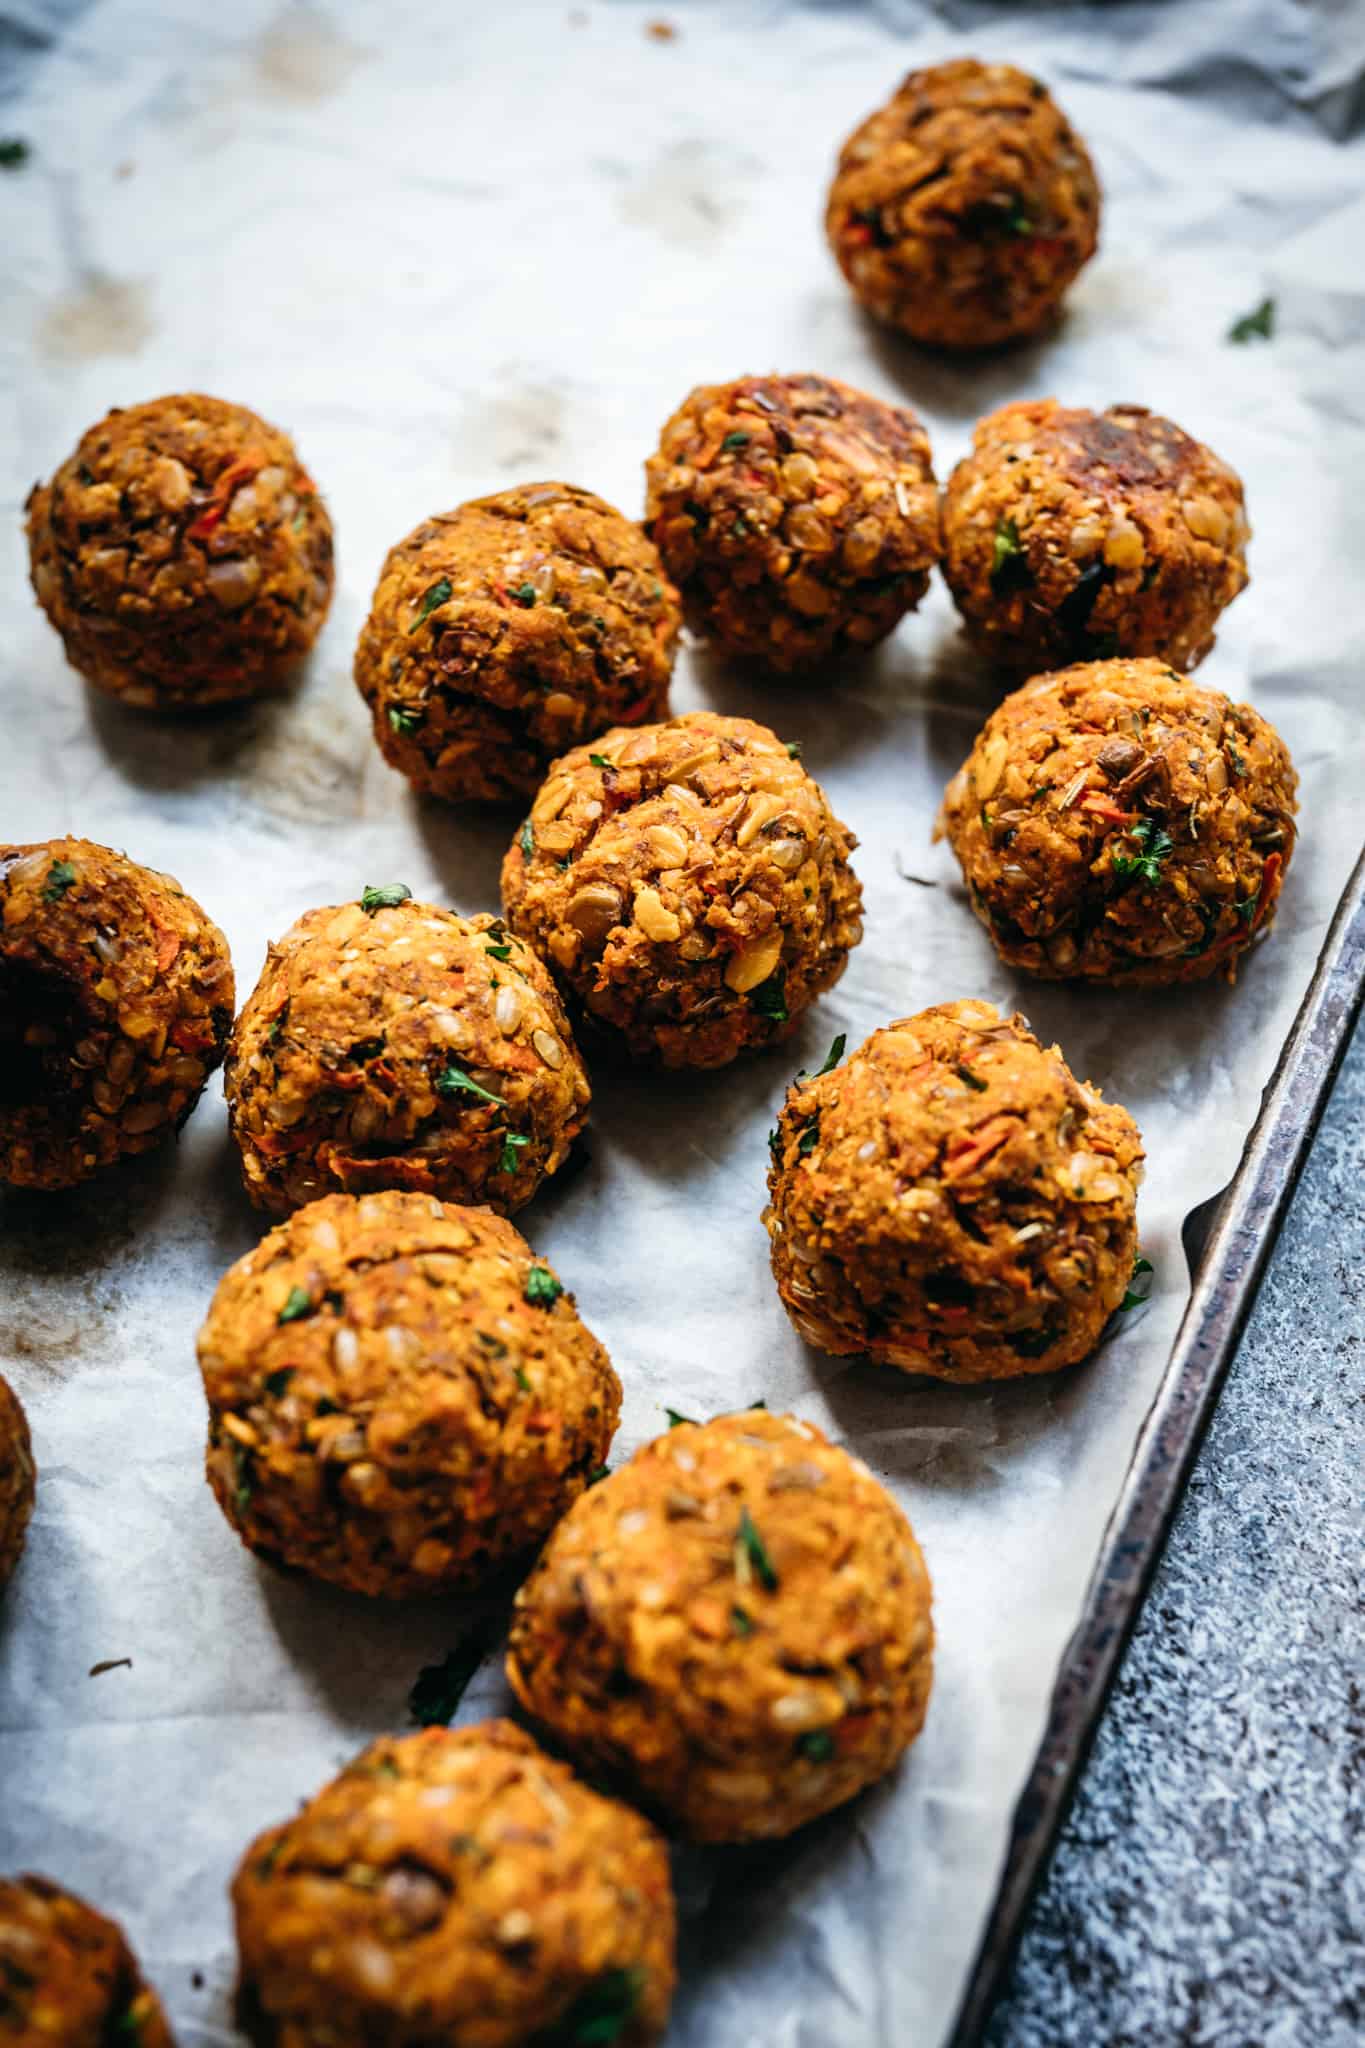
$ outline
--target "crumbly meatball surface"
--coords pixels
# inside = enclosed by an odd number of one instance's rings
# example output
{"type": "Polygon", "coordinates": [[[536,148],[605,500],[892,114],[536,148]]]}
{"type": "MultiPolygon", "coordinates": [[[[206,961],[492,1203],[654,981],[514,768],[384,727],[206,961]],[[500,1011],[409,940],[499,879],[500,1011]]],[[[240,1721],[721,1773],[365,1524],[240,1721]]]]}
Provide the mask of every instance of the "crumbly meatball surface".
{"type": "Polygon", "coordinates": [[[402,884],[367,889],[360,901],[306,912],[270,950],[260,980],[237,1018],[224,1075],[231,1131],[240,1153],[246,1193],[258,1207],[282,1215],[324,1193],[400,1187],[513,1213],[561,1166],[586,1119],[590,1085],[557,993],[542,963],[524,942],[488,915],[466,919],[451,911],[413,901],[402,884]]]}
{"type": "Polygon", "coordinates": [[[1026,677],[1066,662],[1120,656],[1153,657],[1187,670],[1212,648],[1218,616],[1249,581],[1244,555],[1249,537],[1241,480],[1226,463],[1167,419],[1136,406],[1116,406],[1099,413],[1042,400],[1008,404],[976,425],[972,452],[956,466],[946,488],[943,507],[944,573],[973,646],[1002,669],[1026,677]]]}
{"type": "Polygon", "coordinates": [[[199,1335],[198,1354],[209,1410],[208,1476],[219,1503],[250,1549],[358,1592],[396,1597],[476,1586],[499,1563],[538,1542],[602,1466],[619,1415],[620,1387],[605,1350],[579,1319],[572,1296],[511,1223],[483,1208],[460,1208],[420,1194],[393,1190],[360,1196],[330,1195],[299,1209],[224,1275],[199,1335]]]}
{"type": "Polygon", "coordinates": [[[1259,713],[1152,660],[1087,663],[1038,678],[1006,698],[984,726],[964,767],[949,785],[939,822],[962,866],[974,906],[1005,962],[1042,978],[1154,985],[1235,976],[1239,960],[1270,925],[1294,848],[1297,777],[1285,743],[1259,713]]]}
{"type": "Polygon", "coordinates": [[[782,672],[800,670],[879,642],[921,601],[940,550],[937,495],[927,434],[915,414],[823,377],[772,375],[695,389],[665,425],[657,453],[647,460],[647,525],[682,592],[688,622],[722,651],[782,672]]]}
{"type": "Polygon", "coordinates": [[[0,1592],[10,1578],[21,1554],[34,1502],[36,1473],[25,1410],[7,1380],[0,1374],[0,1592]]]}
{"type": "Polygon", "coordinates": [[[0,845],[0,1181],[20,1188],[53,1189],[74,1185],[123,1157],[158,1145],[185,1121],[222,1057],[235,1003],[233,975],[225,937],[175,880],[85,839],[66,837],[38,844],[0,845]]]}
{"type": "Polygon", "coordinates": [[[124,2048],[174,2048],[174,2042],[156,1993],[143,1982],[136,1960],[119,1926],[46,1878],[27,1874],[0,1880],[0,2041],[21,2048],[124,2048]]]}
{"type": "Polygon", "coordinates": [[[1130,1282],[1136,1250],[1136,1196],[1144,1154],[1131,1116],[1073,1077],[1058,1048],[1044,1048],[1019,1016],[1007,1020],[982,1001],[942,1004],[876,1032],[839,1067],[791,1085],[773,1137],[766,1222],[778,1292],[800,1336],[828,1354],[862,1354],[909,1372],[967,1382],[1054,1371],[1088,1356],[1130,1282]]]}
{"type": "Polygon", "coordinates": [[[1040,82],[1012,66],[961,59],[910,73],[888,103],[864,120],[843,146],[829,195],[825,225],[832,250],[857,298],[869,312],[920,342],[952,348],[995,346],[1034,333],[1049,320],[1065,292],[1097,247],[1100,191],[1088,151],[1040,82]]]}
{"type": "Polygon", "coordinates": [[[530,797],[556,755],[608,726],[664,716],[681,611],[656,549],[638,527],[591,492],[552,481],[510,489],[423,522],[387,556],[356,653],[355,680],[372,713],[376,739],[385,757],[419,789],[450,800],[530,797]]]}
{"type": "Polygon", "coordinates": [[[316,638],[330,606],[333,580],[332,526],[325,507],[288,436],[246,408],[200,394],[184,394],[112,411],[88,430],[49,483],[35,485],[27,504],[31,575],[37,598],[62,639],[68,659],[90,682],[131,706],[187,711],[279,688],[316,638]]]}
{"type": "Polygon", "coordinates": [[[863,1465],[802,1420],[755,1411],[672,1428],[582,1498],[558,1526],[515,1603],[507,1672],[520,1700],[585,1766],[619,1776],[638,1799],[702,1841],[737,1841],[781,1836],[847,1800],[891,1768],[923,1724],[932,1672],[931,1590],[920,1551],[904,1514],[863,1465]]]}
{"type": "Polygon", "coordinates": [[[457,1730],[439,1728],[374,1742],[287,1822],[260,1835],[247,1850],[232,1887],[239,1955],[239,2019],[256,2048],[512,2048],[611,2042],[619,2048],[646,2048],[664,2032],[674,1987],[675,1912],[666,1846],[652,1827],[627,1807],[588,1788],[510,1722],[493,1721],[457,1730]]]}
{"type": "Polygon", "coordinates": [[[837,981],[861,932],[861,890],[847,858],[856,843],[789,746],[753,721],[698,711],[639,731],[616,729],[558,761],[503,862],[502,885],[509,923],[538,949],[588,1018],[608,1029],[633,1057],[676,1067],[714,1067],[788,1036],[808,1004],[837,981]]]}

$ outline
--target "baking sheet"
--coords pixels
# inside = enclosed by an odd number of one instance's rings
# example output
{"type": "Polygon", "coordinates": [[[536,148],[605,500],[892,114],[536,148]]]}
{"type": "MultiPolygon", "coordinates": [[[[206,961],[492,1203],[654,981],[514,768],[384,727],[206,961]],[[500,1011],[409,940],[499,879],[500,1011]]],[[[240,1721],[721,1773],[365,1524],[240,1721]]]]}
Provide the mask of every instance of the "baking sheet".
{"type": "MultiPolygon", "coordinates": [[[[375,754],[348,661],[384,547],[428,512],[519,479],[563,475],[636,511],[657,426],[691,383],[764,368],[818,369],[918,406],[944,475],[980,413],[1014,395],[1151,403],[1213,443],[1247,478],[1254,573],[1201,674],[1277,722],[1303,773],[1303,834],[1274,932],[1236,988],[1124,997],[1018,984],[996,961],[929,829],[938,796],[994,696],[962,645],[942,588],[867,667],[833,687],[763,686],[685,653],[674,699],[758,715],[793,737],[860,838],[868,933],[844,980],[787,1049],[722,1075],[668,1081],[599,1073],[590,1168],[521,1217],[613,1354],[628,1392],[616,1459],[663,1426],[662,1402],[702,1415],[764,1396],[853,1445],[907,1504],[934,1574],[940,1654],[926,1733],[892,1782],[777,1849],[680,1858],[685,1970],[670,2047],[889,2048],[942,2040],[977,1941],[1057,1663],[1186,1297],[1180,1218],[1229,1177],[1358,845],[1364,747],[1357,716],[1365,438],[1365,152],[1344,141],[1363,61],[1348,17],[1271,0],[1053,11],[775,6],[303,4],[31,0],[10,10],[0,127],[33,143],[31,163],[0,181],[7,314],[1,332],[0,838],[80,831],[175,872],[228,932],[245,994],[267,943],[303,909],[391,878],[466,910],[491,907],[509,819],[455,816],[415,801],[375,754]],[[959,994],[1013,1003],[1139,1119],[1151,1154],[1140,1219],[1158,1290],[1088,1366],[1060,1380],[968,1391],[923,1384],[805,1350],[776,1304],[760,1224],[768,1126],[791,1072],[893,1017],[959,994]],[[291,699],[195,727],[151,724],[86,696],[28,595],[17,520],[25,491],[109,404],[191,387],[242,399],[291,429],[338,523],[338,599],[304,685],[291,699]],[[836,143],[909,66],[970,49],[1044,74],[1095,149],[1107,194],[1103,244],[1054,339],[972,366],[920,356],[869,329],[848,299],[818,229],[836,143]],[[1225,328],[1271,291],[1279,303],[1275,341],[1229,348],[1225,328]]],[[[204,1422],[192,1337],[217,1276],[261,1228],[236,1191],[216,1084],[174,1151],[61,1201],[0,1201],[0,1364],[29,1406],[41,1476],[31,1542],[0,1618],[0,1868],[39,1866],[123,1917],[187,2044],[230,2041],[227,1880],[250,1833],[288,1811],[377,1729],[404,1725],[408,1687],[459,1627],[450,1603],[382,1609],[261,1570],[236,1545],[200,1476],[204,1422]]],[[[466,1696],[462,1720],[505,1703],[493,1664],[466,1696]]]]}

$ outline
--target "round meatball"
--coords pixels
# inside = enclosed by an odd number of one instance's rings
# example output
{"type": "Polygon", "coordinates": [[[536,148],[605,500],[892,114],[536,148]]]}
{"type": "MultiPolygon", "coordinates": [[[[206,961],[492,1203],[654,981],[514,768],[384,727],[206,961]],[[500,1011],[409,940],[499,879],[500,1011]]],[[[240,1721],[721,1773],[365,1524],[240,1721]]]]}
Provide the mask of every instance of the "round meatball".
{"type": "Polygon", "coordinates": [[[457,1730],[441,1728],[375,1741],[288,1821],[261,1834],[247,1851],[232,1886],[239,1954],[238,2022],[260,2048],[517,2048],[517,2044],[609,2042],[620,2048],[646,2048],[664,2032],[675,1982],[675,1911],[666,1845],[651,1826],[629,1808],[590,1789],[509,1722],[497,1720],[457,1730]]]}
{"type": "Polygon", "coordinates": [[[534,944],[590,1019],[609,1030],[633,1057],[673,1067],[711,1068],[788,1036],[811,1001],[838,980],[861,933],[861,889],[847,861],[855,842],[790,747],[756,722],[701,712],[635,732],[618,728],[558,761],[503,862],[503,896],[511,926],[534,944]]]}
{"type": "Polygon", "coordinates": [[[1186,669],[1195,666],[1213,645],[1218,616],[1248,582],[1244,553],[1249,535],[1240,480],[1228,465],[1169,421],[1138,406],[1111,407],[1099,414],[1043,400],[1009,404],[977,424],[971,453],[954,468],[943,506],[944,573],[973,646],[1003,670],[1028,677],[1059,663],[1116,656],[1150,656],[1186,669]]]}
{"type": "Polygon", "coordinates": [[[0,1592],[10,1578],[21,1554],[34,1502],[35,1468],[27,1420],[22,1406],[6,1379],[0,1374],[0,1592]]]}
{"type": "Polygon", "coordinates": [[[826,227],[831,247],[856,297],[869,312],[923,344],[972,349],[1010,342],[1042,328],[1097,245],[1100,190],[1087,150],[1040,82],[1014,67],[961,59],[910,73],[890,101],[867,118],[843,145],[828,201],[826,227]]]}
{"type": "Polygon", "coordinates": [[[805,669],[882,640],[923,597],[940,550],[937,496],[927,435],[915,414],[819,376],[752,377],[694,390],[662,430],[659,451],[647,461],[647,524],[682,595],[689,623],[722,651],[785,673],[805,669]]]}
{"type": "Polygon", "coordinates": [[[355,680],[372,713],[376,738],[384,756],[420,790],[445,798],[501,799],[531,796],[555,755],[611,725],[664,716],[680,614],[676,594],[663,576],[657,551],[636,525],[590,492],[557,482],[510,489],[428,520],[389,552],[355,653],[355,680]]]}
{"type": "Polygon", "coordinates": [[[0,2040],[14,2042],[17,2048],[111,2048],[111,2044],[135,2044],[135,2048],[174,2048],[173,2038],[155,1992],[145,1984],[134,1956],[119,1926],[46,1878],[27,1874],[0,1880],[0,2040]]]}
{"type": "Polygon", "coordinates": [[[77,1184],[126,1155],[147,1151],[184,1123],[220,1060],[232,1019],[234,983],[226,939],[175,880],[83,838],[66,837],[38,844],[0,845],[0,1183],[49,1190],[77,1184]]]}
{"type": "Polygon", "coordinates": [[[244,407],[190,393],[113,411],[87,432],[48,484],[35,485],[27,504],[32,584],[73,665],[92,683],[130,706],[187,711],[277,689],[315,640],[329,609],[333,578],[331,521],[289,438],[244,407]]]}
{"type": "Polygon", "coordinates": [[[1154,985],[1235,976],[1238,960],[1271,923],[1295,840],[1296,774],[1284,743],[1260,714],[1151,660],[1086,663],[1038,678],[1006,698],[987,722],[962,770],[949,786],[939,822],[961,864],[974,906],[1005,962],[1043,978],[1154,985]]]}
{"type": "Polygon", "coordinates": [[[605,1350],[579,1320],[572,1297],[509,1222],[485,1209],[457,1208],[420,1193],[329,1195],[296,1212],[223,1276],[199,1337],[198,1354],[209,1410],[208,1477],[223,1511],[253,1551],[356,1591],[396,1597],[476,1586],[503,1560],[538,1543],[602,1465],[619,1417],[620,1387],[605,1350]]]}
{"type": "Polygon", "coordinates": [[[552,981],[537,956],[496,918],[472,918],[412,900],[404,884],[367,888],[359,902],[306,912],[269,951],[266,965],[233,1030],[224,1074],[231,1132],[240,1152],[246,1193],[257,1207],[281,1215],[323,1193],[401,1187],[511,1213],[523,1206],[564,1161],[584,1123],[590,1098],[588,1079],[552,981]]]}
{"type": "Polygon", "coordinates": [[[515,1604],[507,1667],[517,1697],[587,1768],[620,1775],[636,1798],[700,1841],[736,1841],[781,1836],[847,1800],[890,1769],[923,1725],[931,1681],[933,1637],[929,1578],[909,1523],[867,1468],[802,1420],[755,1411],[673,1428],[584,1496],[556,1529],[515,1604]]]}
{"type": "Polygon", "coordinates": [[[1130,1283],[1137,1245],[1135,1208],[1144,1150],[1131,1116],[1073,1077],[1058,1048],[1044,1049],[1020,1016],[1005,1020],[986,1002],[962,1001],[937,1006],[874,1033],[844,1064],[792,1084],[774,1134],[766,1222],[778,1292],[800,1336],[827,1354],[861,1354],[906,1371],[966,1382],[1053,1371],[1087,1357],[1130,1283]]]}

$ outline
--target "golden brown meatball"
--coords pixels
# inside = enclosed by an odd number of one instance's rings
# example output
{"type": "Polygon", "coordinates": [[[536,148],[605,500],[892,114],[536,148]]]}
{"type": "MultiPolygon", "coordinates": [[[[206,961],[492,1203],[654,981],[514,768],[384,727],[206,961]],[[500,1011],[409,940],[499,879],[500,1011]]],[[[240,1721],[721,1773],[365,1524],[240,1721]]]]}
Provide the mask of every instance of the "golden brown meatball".
{"type": "Polygon", "coordinates": [[[53,1189],[74,1185],[128,1154],[147,1151],[184,1123],[220,1060],[232,1017],[235,984],[224,936],[176,881],[93,842],[66,837],[39,844],[0,845],[0,1181],[19,1187],[53,1189]]]}
{"type": "Polygon", "coordinates": [[[779,1295],[801,1337],[834,1356],[860,1353],[906,1371],[966,1382],[1053,1371],[1087,1357],[1130,1282],[1137,1245],[1135,1207],[1144,1151],[1132,1118],[1072,1076],[1058,1048],[1044,1049],[1019,1016],[1005,1020],[986,1002],[962,1001],[940,1005],[874,1033],[845,1063],[791,1085],[773,1138],[766,1223],[779,1295]]]}
{"type": "Polygon", "coordinates": [[[1014,67],[960,59],[909,74],[890,101],[864,121],[843,146],[828,200],[826,227],[831,247],[854,293],[868,311],[921,342],[960,349],[996,345],[1033,333],[1046,322],[1097,245],[1100,191],[1087,150],[1040,82],[1014,67]]]}
{"type": "Polygon", "coordinates": [[[517,2048],[517,2044],[616,2044],[616,2048],[649,2048],[666,2026],[674,1984],[675,1912],[666,1847],[653,1828],[628,1808],[589,1789],[508,1721],[493,1721],[457,1730],[439,1728],[374,1742],[288,1821],[261,1834],[247,1851],[232,1887],[239,1953],[239,2020],[258,2048],[517,2048]]]}
{"type": "MultiPolygon", "coordinates": [[[[6,1379],[0,1374],[0,1593],[10,1578],[21,1554],[35,1496],[35,1467],[25,1411],[6,1379]]],[[[3,2011],[0,2007],[0,2027],[3,2023],[3,2011]]]]}
{"type": "Polygon", "coordinates": [[[536,947],[590,1018],[612,1030],[634,1058],[660,1060],[666,1067],[714,1067],[788,1036],[810,1001],[837,982],[861,933],[861,891],[847,858],[856,841],[833,815],[819,786],[772,731],[749,720],[698,712],[634,732],[619,728],[558,761],[503,863],[503,895],[510,924],[536,947]]]}
{"type": "Polygon", "coordinates": [[[927,435],[915,414],[823,377],[751,377],[694,390],[663,428],[658,452],[647,461],[647,524],[681,592],[689,623],[725,654],[751,659],[779,672],[804,669],[882,640],[923,597],[940,550],[937,500],[927,435]]]}
{"type": "Polygon", "coordinates": [[[290,439],[248,409],[199,394],[185,394],[112,411],[85,435],[48,484],[35,485],[27,505],[32,582],[40,603],[63,640],[68,660],[92,683],[130,705],[166,710],[196,709],[277,689],[317,637],[330,605],[333,577],[331,520],[290,439]]]}
{"type": "Polygon", "coordinates": [[[419,789],[447,799],[529,797],[556,755],[613,723],[634,723],[664,714],[680,616],[676,594],[664,578],[657,551],[637,526],[592,493],[558,482],[509,489],[426,521],[389,552],[357,647],[354,679],[370,707],[380,751],[419,789]]]}
{"type": "Polygon", "coordinates": [[[135,1958],[119,1926],[44,1877],[28,1874],[0,1880],[0,2042],[19,2048],[159,2048],[174,2048],[173,2039],[155,1992],[145,1984],[135,1958]]]}
{"type": "Polygon", "coordinates": [[[621,1388],[605,1351],[579,1319],[571,1296],[510,1223],[485,1209],[454,1207],[423,1194],[329,1195],[296,1212],[223,1276],[199,1337],[198,1353],[209,1409],[208,1476],[220,1504],[248,1548],[356,1591],[395,1597],[474,1586],[504,1559],[537,1543],[601,1467],[617,1422],[621,1388]]]}
{"type": "Polygon", "coordinates": [[[1238,960],[1270,924],[1295,843],[1296,775],[1285,744],[1259,713],[1152,660],[1087,663],[1038,678],[1004,700],[985,725],[965,765],[949,786],[940,820],[963,869],[974,906],[1005,962],[1044,978],[1154,985],[1235,976],[1238,960]]]}
{"type": "Polygon", "coordinates": [[[367,888],[359,902],[306,912],[276,945],[234,1028],[224,1073],[231,1131],[241,1155],[245,1189],[256,1206],[281,1215],[323,1193],[400,1187],[513,1213],[561,1166],[585,1121],[591,1091],[564,1012],[541,960],[497,920],[414,902],[404,884],[367,888]]]}
{"type": "Polygon", "coordinates": [[[518,1697],[586,1767],[619,1775],[638,1799],[702,1841],[736,1841],[781,1836],[847,1800],[890,1769],[922,1726],[930,1688],[933,1638],[928,1575],[909,1523],[867,1468],[802,1420],[756,1411],[675,1427],[582,1497],[557,1527],[515,1605],[507,1669],[518,1697]]]}
{"type": "Polygon", "coordinates": [[[946,488],[943,511],[944,571],[970,640],[982,654],[1010,673],[1029,676],[1062,662],[1118,656],[1150,656],[1189,669],[1213,646],[1217,617],[1246,584],[1247,525],[1241,481],[1230,467],[1168,420],[1137,406],[1112,407],[1099,414],[1041,399],[1009,404],[977,424],[972,453],[956,466],[946,488]]]}

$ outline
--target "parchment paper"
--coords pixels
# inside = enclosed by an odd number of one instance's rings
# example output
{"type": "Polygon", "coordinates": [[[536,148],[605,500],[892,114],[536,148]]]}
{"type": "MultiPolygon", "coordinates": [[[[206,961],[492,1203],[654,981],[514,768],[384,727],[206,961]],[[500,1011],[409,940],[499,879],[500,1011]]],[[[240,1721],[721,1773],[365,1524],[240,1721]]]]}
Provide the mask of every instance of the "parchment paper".
{"type": "MultiPolygon", "coordinates": [[[[663,1082],[599,1072],[590,1169],[519,1219],[568,1280],[627,1383],[618,1458],[663,1426],[663,1401],[701,1416],[764,1396],[857,1448],[909,1508],[936,1580],[939,1662],[926,1733],[890,1784],[775,1851],[680,1859],[686,1968],[672,2048],[929,2048],[944,2035],[988,1907],[1012,1805],[1040,1731],[1051,1679],[1186,1295],[1179,1221],[1229,1176],[1360,838],[1359,567],[1365,556],[1365,212],[1360,144],[1337,139],[1359,105],[1360,21],[1282,0],[1049,10],[898,7],[338,4],[10,5],[2,127],[34,145],[29,165],[0,179],[4,258],[0,838],[82,832],[176,873],[228,931],[245,995],[274,936],[304,909],[391,879],[466,910],[492,907],[509,817],[463,817],[416,802],[375,753],[348,664],[383,549],[423,516],[472,494],[544,475],[584,482],[635,513],[657,427],[692,383],[770,367],[825,371],[921,409],[944,476],[980,414],[1013,395],[1150,403],[1214,444],[1247,478],[1254,575],[1201,675],[1272,717],[1303,772],[1303,835],[1274,932],[1237,987],[1117,998],[1016,984],[998,964],[929,828],[939,794],[992,700],[941,589],[865,670],[811,689],[764,687],[684,654],[675,699],[754,714],[805,742],[805,759],[860,836],[868,931],[845,979],[787,1050],[716,1076],[663,1082]],[[962,1392],[816,1356],[793,1337],[772,1290],[759,1216],[771,1116],[794,1069],[926,1003],[972,993],[1014,1005],[1140,1120],[1151,1158],[1140,1218],[1158,1289],[1088,1366],[1059,1379],[962,1392]],[[244,400],[293,431],[338,524],[338,599],[304,685],[291,699],[199,726],[149,723],[88,697],[28,596],[18,523],[24,494],[108,405],[190,387],[244,400]],[[970,49],[1040,71],[1095,149],[1107,192],[1103,245],[1055,338],[975,365],[917,356],[863,323],[824,248],[819,215],[836,144],[908,66],[970,49]],[[1275,340],[1230,348],[1226,327],[1270,291],[1279,299],[1275,340]]],[[[261,1229],[236,1191],[217,1084],[175,1149],[68,1198],[0,1204],[0,1362],[30,1409],[41,1476],[31,1540],[0,1620],[0,1868],[40,1867],[123,1918],[188,2044],[230,2039],[227,1880],[250,1834],[288,1811],[377,1730],[403,1726],[411,1680],[455,1640],[451,1607],[379,1608],[258,1569],[225,1526],[201,1476],[204,1410],[191,1344],[213,1284],[261,1229]]],[[[505,1703],[494,1663],[467,1695],[462,1720],[505,1703]]]]}

